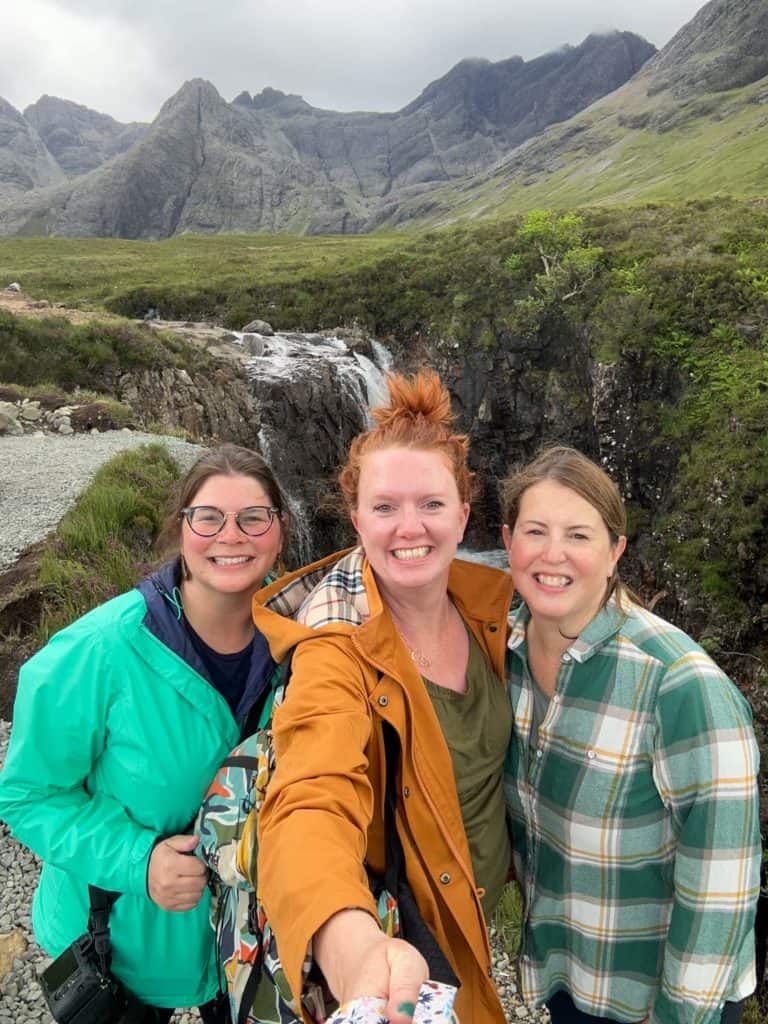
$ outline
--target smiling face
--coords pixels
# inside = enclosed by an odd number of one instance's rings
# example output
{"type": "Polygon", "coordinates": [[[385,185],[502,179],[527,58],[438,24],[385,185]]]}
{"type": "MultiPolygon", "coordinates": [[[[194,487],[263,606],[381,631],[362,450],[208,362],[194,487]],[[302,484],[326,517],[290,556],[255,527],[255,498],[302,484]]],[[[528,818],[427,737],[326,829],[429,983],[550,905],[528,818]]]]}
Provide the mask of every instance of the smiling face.
{"type": "Polygon", "coordinates": [[[363,458],[360,472],[357,507],[352,514],[353,523],[383,592],[394,595],[421,587],[446,586],[449,567],[463,536],[469,513],[469,505],[461,501],[456,481],[444,458],[434,451],[396,447],[377,449],[363,458]]]}
{"type": "Polygon", "coordinates": [[[521,496],[517,521],[503,529],[504,541],[515,586],[535,617],[549,620],[566,635],[574,636],[595,616],[603,602],[608,581],[627,543],[623,535],[614,542],[600,514],[596,508],[574,491],[552,480],[545,479],[528,488],[521,496]]]}
{"type": "MultiPolygon", "coordinates": [[[[256,537],[249,536],[242,532],[233,518],[228,517],[221,531],[215,537],[202,537],[194,533],[185,519],[182,523],[180,550],[188,571],[188,576],[183,585],[185,591],[194,590],[196,596],[216,594],[241,594],[250,597],[262,584],[265,576],[277,559],[282,547],[283,532],[279,519],[275,519],[266,533],[256,537]]],[[[217,474],[207,478],[189,503],[192,506],[213,506],[226,513],[233,513],[251,505],[271,506],[273,502],[260,483],[252,477],[239,474],[217,474]]]]}

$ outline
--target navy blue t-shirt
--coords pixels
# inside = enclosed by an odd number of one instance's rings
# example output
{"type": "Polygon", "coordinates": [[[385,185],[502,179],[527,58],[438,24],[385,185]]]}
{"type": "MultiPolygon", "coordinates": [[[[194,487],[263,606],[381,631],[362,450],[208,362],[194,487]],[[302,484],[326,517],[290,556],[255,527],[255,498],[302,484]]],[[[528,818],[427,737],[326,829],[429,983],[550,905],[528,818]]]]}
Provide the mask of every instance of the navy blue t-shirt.
{"type": "Polygon", "coordinates": [[[203,663],[215,688],[225,698],[234,716],[243,696],[248,679],[252,672],[266,684],[275,667],[265,638],[257,631],[251,642],[239,652],[224,654],[213,649],[198,635],[187,621],[186,626],[192,643],[203,663]]]}

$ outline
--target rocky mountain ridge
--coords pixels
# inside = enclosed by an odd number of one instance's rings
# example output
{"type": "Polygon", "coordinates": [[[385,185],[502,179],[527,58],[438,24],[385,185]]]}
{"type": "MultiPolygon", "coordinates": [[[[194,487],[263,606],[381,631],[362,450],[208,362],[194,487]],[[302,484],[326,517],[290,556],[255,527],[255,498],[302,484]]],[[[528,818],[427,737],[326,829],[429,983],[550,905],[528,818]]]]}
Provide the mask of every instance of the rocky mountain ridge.
{"type": "Polygon", "coordinates": [[[563,121],[628,80],[656,50],[650,43],[631,33],[613,31],[526,62],[517,56],[504,61],[464,60],[428,87],[411,103],[396,113],[340,113],[313,108],[301,98],[267,88],[255,98],[245,92],[228,104],[211,84],[199,79],[187,83],[165,103],[151,126],[124,126],[77,105],[44,97],[21,115],[8,105],[0,111],[0,141],[5,123],[15,125],[13,134],[6,130],[9,171],[0,173],[0,234],[9,235],[111,236],[137,238],[165,237],[181,232],[355,232],[369,230],[386,218],[389,206],[401,196],[418,195],[446,182],[458,182],[494,164],[500,157],[553,123],[563,121]],[[35,153],[34,174],[20,174],[35,153]]]}
{"type": "Polygon", "coordinates": [[[0,234],[159,238],[181,233],[361,233],[381,227],[437,227],[464,219],[511,213],[523,209],[705,197],[721,192],[748,196],[765,194],[762,150],[768,139],[768,3],[759,0],[712,0],[659,52],[632,33],[612,32],[528,61],[515,57],[495,62],[464,59],[396,114],[342,113],[314,108],[301,97],[267,88],[256,96],[244,91],[228,104],[208,81],[192,80],[166,102],[152,125],[123,126],[71,104],[54,111],[55,100],[27,109],[41,132],[10,106],[0,106],[0,234]],[[46,147],[43,135],[66,163],[66,173],[46,147]],[[92,171],[66,180],[73,171],[96,164],[92,171]]]}
{"type": "Polygon", "coordinates": [[[19,194],[58,183],[64,180],[64,173],[37,133],[17,110],[0,96],[0,203],[19,194]]]}
{"type": "Polygon", "coordinates": [[[684,199],[722,194],[765,195],[764,153],[768,140],[768,4],[761,0],[712,0],[627,82],[562,123],[553,124],[468,181],[459,189],[437,188],[427,197],[406,197],[388,213],[391,221],[428,227],[492,212],[498,215],[541,206],[570,207],[584,205],[684,199]]]}

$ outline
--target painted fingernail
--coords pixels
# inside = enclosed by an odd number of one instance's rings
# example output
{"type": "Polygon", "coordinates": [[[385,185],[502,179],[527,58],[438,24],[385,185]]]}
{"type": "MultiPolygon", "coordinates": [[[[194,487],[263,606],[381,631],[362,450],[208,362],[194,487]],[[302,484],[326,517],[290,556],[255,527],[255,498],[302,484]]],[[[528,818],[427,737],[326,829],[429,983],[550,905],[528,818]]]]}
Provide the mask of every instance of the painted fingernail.
{"type": "Polygon", "coordinates": [[[415,1013],[415,1004],[411,1002],[405,1002],[398,1005],[398,1013],[413,1017],[415,1013]]]}

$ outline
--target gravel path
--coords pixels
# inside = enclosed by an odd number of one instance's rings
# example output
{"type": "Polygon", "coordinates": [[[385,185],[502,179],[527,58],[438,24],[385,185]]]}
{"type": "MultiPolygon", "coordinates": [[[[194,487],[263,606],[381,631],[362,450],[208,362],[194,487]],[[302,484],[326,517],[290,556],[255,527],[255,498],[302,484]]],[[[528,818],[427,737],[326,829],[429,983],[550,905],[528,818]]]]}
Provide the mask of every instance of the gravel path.
{"type": "MultiPolygon", "coordinates": [[[[100,465],[121,450],[150,441],[162,441],[184,468],[191,464],[201,449],[179,439],[126,431],[116,431],[92,435],[30,435],[0,438],[0,572],[10,567],[26,547],[43,539],[57,524],[83,488],[87,486],[100,465]]],[[[30,907],[40,865],[35,855],[12,839],[6,826],[0,822],[0,1024],[54,1024],[43,1003],[36,977],[50,961],[34,941],[31,931],[30,907]]],[[[494,941],[496,979],[508,1021],[530,1020],[542,1024],[549,1020],[546,1012],[528,1010],[517,995],[513,966],[494,941]]],[[[0,720],[0,767],[3,763],[11,724],[0,720]]],[[[179,1024],[192,1024],[199,1020],[196,1011],[178,1013],[173,1020],[179,1024]]]]}
{"type": "Polygon", "coordinates": [[[42,539],[55,527],[82,489],[86,487],[99,467],[119,451],[149,442],[162,442],[167,446],[172,456],[186,469],[203,449],[178,438],[122,430],[93,434],[75,434],[68,436],[41,433],[18,436],[0,437],[0,572],[10,567],[26,547],[42,539]]]}

